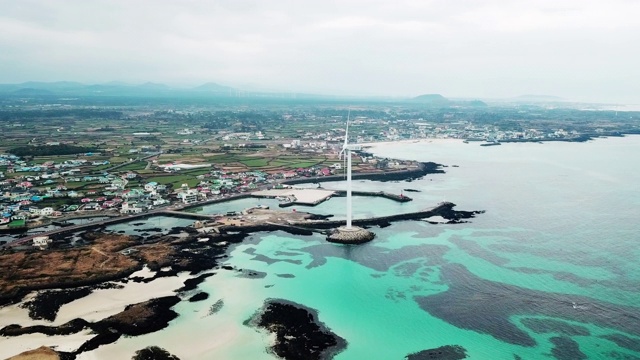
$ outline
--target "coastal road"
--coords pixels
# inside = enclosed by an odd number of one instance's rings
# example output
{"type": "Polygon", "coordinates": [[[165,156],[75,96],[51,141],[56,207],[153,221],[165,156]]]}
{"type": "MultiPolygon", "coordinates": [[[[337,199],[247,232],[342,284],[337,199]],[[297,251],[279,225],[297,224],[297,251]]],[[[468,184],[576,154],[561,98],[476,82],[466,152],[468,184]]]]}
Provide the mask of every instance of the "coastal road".
{"type": "Polygon", "coordinates": [[[250,196],[250,194],[236,194],[229,196],[215,199],[211,199],[195,203],[187,204],[177,204],[167,206],[142,213],[125,215],[99,221],[82,224],[74,225],[40,233],[30,235],[0,246],[0,248],[7,248],[26,245],[35,237],[40,236],[49,236],[61,233],[68,233],[80,231],[89,228],[101,227],[124,222],[128,222],[149,217],[161,215],[175,216],[184,209],[216,203],[229,201],[250,196]]]}

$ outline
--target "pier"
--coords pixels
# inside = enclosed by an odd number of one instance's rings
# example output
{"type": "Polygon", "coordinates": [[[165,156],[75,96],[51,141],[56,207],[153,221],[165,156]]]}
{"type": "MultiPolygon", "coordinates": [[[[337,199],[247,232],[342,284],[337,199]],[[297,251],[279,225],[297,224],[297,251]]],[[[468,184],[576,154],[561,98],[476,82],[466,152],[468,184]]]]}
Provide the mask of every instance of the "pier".
{"type": "Polygon", "coordinates": [[[215,220],[219,215],[204,214],[185,212],[181,211],[169,210],[164,210],[159,213],[160,215],[171,216],[182,218],[197,220],[215,220]]]}
{"type": "MultiPolygon", "coordinates": [[[[363,196],[380,197],[399,202],[408,202],[414,200],[409,197],[402,194],[398,195],[399,194],[394,194],[381,191],[378,192],[354,191],[351,193],[356,196],[363,196]]],[[[342,197],[346,196],[346,191],[340,190],[335,191],[335,195],[342,197]]]]}
{"type": "Polygon", "coordinates": [[[270,190],[262,190],[251,193],[252,197],[265,198],[289,198],[290,200],[279,205],[280,207],[284,207],[296,205],[314,206],[327,200],[335,194],[335,191],[322,189],[274,189],[270,190]]]}

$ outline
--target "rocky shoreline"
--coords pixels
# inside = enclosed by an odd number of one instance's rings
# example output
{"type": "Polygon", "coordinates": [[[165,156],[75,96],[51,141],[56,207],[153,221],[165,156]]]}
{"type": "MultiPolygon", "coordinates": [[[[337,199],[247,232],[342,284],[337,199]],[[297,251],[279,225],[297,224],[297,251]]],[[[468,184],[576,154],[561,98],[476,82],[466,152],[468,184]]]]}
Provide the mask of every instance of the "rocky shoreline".
{"type": "MultiPolygon", "coordinates": [[[[81,273],[77,274],[64,269],[55,273],[43,271],[38,282],[25,282],[16,287],[14,278],[21,274],[6,274],[0,278],[0,288],[4,289],[0,295],[0,306],[20,302],[30,291],[56,289],[42,292],[28,306],[35,318],[53,319],[58,308],[64,304],[87,295],[94,289],[117,285],[104,285],[111,281],[121,281],[140,269],[146,264],[149,269],[157,273],[151,278],[138,281],[149,282],[161,277],[174,276],[181,272],[188,272],[194,275],[218,266],[218,259],[225,256],[227,248],[230,244],[240,242],[247,236],[246,232],[234,234],[206,234],[211,242],[198,242],[199,235],[195,234],[188,235],[186,239],[177,239],[170,235],[162,236],[151,243],[142,237],[117,235],[127,240],[119,247],[101,250],[93,249],[101,243],[92,241],[76,249],[55,249],[43,251],[31,250],[27,252],[10,252],[0,255],[6,266],[12,261],[18,261],[27,266],[48,268],[60,261],[75,259],[76,267],[81,266],[76,257],[84,256],[88,258],[86,266],[96,272],[104,261],[109,261],[109,257],[127,259],[126,266],[113,272],[94,273],[90,276],[81,273]],[[126,248],[133,247],[141,250],[126,257],[118,252],[126,248]],[[97,251],[103,253],[94,259],[90,258],[97,251]],[[14,285],[6,289],[1,287],[5,283],[14,285]],[[68,251],[76,251],[71,258],[68,251]],[[25,256],[32,261],[25,262],[25,256]]],[[[105,236],[109,240],[116,235],[90,232],[83,237],[89,239],[105,236]]],[[[187,284],[188,288],[196,285],[187,284]]],[[[180,232],[179,228],[174,231],[180,232]]]]}
{"type": "MultiPolygon", "coordinates": [[[[419,162],[416,168],[391,171],[366,173],[352,173],[352,179],[364,179],[383,182],[390,181],[415,180],[429,174],[443,174],[446,172],[442,168],[444,165],[432,162],[419,162]]],[[[283,184],[292,185],[307,183],[317,183],[337,181],[344,181],[344,175],[330,175],[330,176],[302,178],[289,180],[282,182],[283,184]]]]}

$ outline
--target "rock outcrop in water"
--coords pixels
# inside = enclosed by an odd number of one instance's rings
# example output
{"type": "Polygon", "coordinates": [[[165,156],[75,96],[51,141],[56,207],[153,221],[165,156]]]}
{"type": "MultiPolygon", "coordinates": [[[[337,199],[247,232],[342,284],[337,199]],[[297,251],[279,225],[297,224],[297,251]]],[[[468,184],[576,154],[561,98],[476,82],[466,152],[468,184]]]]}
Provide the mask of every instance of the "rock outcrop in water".
{"type": "Polygon", "coordinates": [[[156,346],[151,346],[137,351],[132,360],[181,360],[176,356],[171,354],[166,350],[156,346]]]}
{"type": "Polygon", "coordinates": [[[346,348],[346,341],[326,328],[318,319],[317,311],[295,303],[280,299],[267,301],[264,307],[254,318],[250,320],[250,324],[266,330],[276,335],[276,342],[270,349],[278,356],[285,359],[306,359],[310,360],[321,359],[330,359],[346,348]]]}

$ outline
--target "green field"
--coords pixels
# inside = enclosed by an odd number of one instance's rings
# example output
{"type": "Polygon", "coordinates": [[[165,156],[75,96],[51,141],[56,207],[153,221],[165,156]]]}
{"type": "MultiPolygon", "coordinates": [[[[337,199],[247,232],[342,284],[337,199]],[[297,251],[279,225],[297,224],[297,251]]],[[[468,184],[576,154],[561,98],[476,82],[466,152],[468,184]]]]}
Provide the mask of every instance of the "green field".
{"type": "Polygon", "coordinates": [[[174,188],[178,187],[185,183],[189,185],[189,187],[193,187],[201,181],[192,175],[179,174],[179,175],[158,176],[145,179],[150,182],[154,181],[160,184],[168,185],[172,184],[174,188]]]}
{"type": "Polygon", "coordinates": [[[269,165],[269,160],[265,158],[252,158],[254,159],[243,160],[239,162],[241,163],[248,167],[253,168],[257,168],[264,167],[269,165]]]}
{"type": "Polygon", "coordinates": [[[130,171],[137,171],[145,169],[147,165],[147,161],[140,161],[136,162],[130,163],[119,168],[116,170],[125,172],[130,171]]]}

